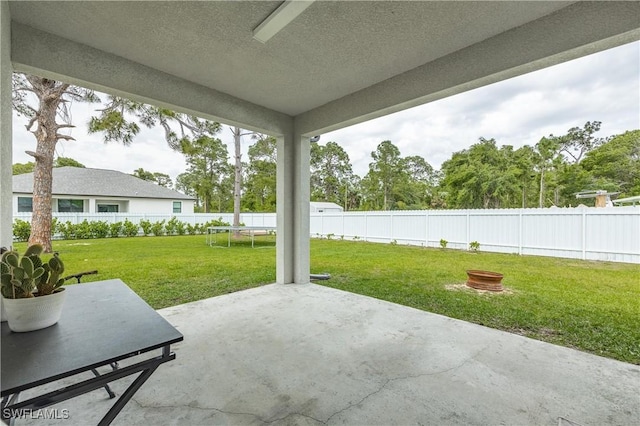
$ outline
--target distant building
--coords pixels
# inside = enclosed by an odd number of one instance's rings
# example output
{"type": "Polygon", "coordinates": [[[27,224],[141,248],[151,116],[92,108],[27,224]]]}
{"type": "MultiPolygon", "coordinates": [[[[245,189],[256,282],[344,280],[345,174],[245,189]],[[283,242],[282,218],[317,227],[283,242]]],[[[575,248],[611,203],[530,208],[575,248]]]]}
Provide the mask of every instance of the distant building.
{"type": "Polygon", "coordinates": [[[339,212],[343,212],[344,208],[335,203],[331,202],[310,202],[310,213],[333,212],[331,213],[339,212]]]}
{"type": "MultiPolygon", "coordinates": [[[[104,213],[152,213],[161,214],[184,213],[193,213],[195,200],[191,197],[181,193],[118,171],[88,168],[62,167],[53,169],[52,208],[53,212],[104,213]]],[[[32,212],[33,184],[34,173],[13,175],[13,212],[32,212]]]]}

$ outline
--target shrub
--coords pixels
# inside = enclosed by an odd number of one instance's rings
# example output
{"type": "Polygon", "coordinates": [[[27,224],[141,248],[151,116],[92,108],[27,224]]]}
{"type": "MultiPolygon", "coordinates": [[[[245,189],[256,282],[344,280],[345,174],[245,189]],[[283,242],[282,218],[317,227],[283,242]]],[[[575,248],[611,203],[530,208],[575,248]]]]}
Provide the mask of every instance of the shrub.
{"type": "Polygon", "coordinates": [[[14,238],[18,241],[26,241],[29,239],[31,231],[31,226],[30,222],[21,220],[16,218],[13,225],[13,234],[14,238]]]}
{"type": "Polygon", "coordinates": [[[166,223],[165,228],[165,230],[167,235],[172,235],[176,233],[177,226],[178,222],[177,218],[174,216],[166,223]]]}
{"type": "Polygon", "coordinates": [[[145,236],[149,235],[152,231],[152,223],[148,220],[144,219],[140,221],[140,226],[142,229],[144,236],[145,236]]]}
{"type": "MultiPolygon", "coordinates": [[[[220,216],[218,219],[214,220],[208,222],[203,225],[203,232],[205,232],[207,227],[214,226],[230,226],[229,222],[224,222],[220,216]]],[[[240,225],[243,226],[242,222],[240,225]]]]}
{"type": "Polygon", "coordinates": [[[478,241],[474,241],[470,243],[469,244],[469,250],[473,252],[477,252],[478,251],[480,247],[480,243],[478,241]]]}
{"type": "Polygon", "coordinates": [[[98,238],[105,238],[109,235],[110,227],[109,223],[105,221],[93,221],[90,226],[93,237],[98,238]]]}
{"type": "Polygon", "coordinates": [[[62,235],[63,239],[68,240],[74,239],[75,237],[75,226],[69,221],[64,222],[66,223],[62,223],[58,224],[58,229],[59,231],[62,235]]]}
{"type": "Polygon", "coordinates": [[[92,225],[85,218],[81,223],[74,225],[74,233],[76,239],[89,239],[93,237],[92,229],[92,225]]]}
{"type": "Polygon", "coordinates": [[[111,238],[117,238],[122,232],[123,226],[122,222],[116,222],[110,224],[109,234],[111,238]]]}
{"type": "Polygon", "coordinates": [[[441,239],[439,243],[441,248],[443,249],[447,247],[448,241],[444,239],[441,239]]]}
{"type": "Polygon", "coordinates": [[[127,219],[126,218],[123,227],[123,232],[125,236],[130,237],[134,237],[138,235],[139,230],[139,226],[136,224],[132,222],[127,219]]]}
{"type": "Polygon", "coordinates": [[[154,222],[151,228],[152,233],[156,236],[159,236],[164,235],[164,229],[165,220],[154,222]]]}
{"type": "Polygon", "coordinates": [[[186,231],[186,225],[184,222],[180,221],[178,221],[176,225],[176,231],[178,235],[185,235],[186,231]]]}
{"type": "Polygon", "coordinates": [[[187,224],[186,227],[186,231],[188,234],[189,235],[195,235],[200,233],[200,225],[196,223],[195,225],[187,224]]]}
{"type": "Polygon", "coordinates": [[[51,228],[51,232],[52,236],[58,233],[58,228],[59,222],[58,224],[58,219],[54,217],[53,219],[52,217],[51,228]]]}

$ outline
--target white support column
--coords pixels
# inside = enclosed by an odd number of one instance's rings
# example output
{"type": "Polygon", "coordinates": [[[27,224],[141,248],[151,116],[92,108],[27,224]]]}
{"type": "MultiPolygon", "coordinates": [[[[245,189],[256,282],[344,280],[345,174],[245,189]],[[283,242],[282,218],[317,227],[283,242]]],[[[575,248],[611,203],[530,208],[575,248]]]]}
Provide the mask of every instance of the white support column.
{"type": "Polygon", "coordinates": [[[8,247],[12,245],[13,236],[12,231],[13,216],[12,207],[12,108],[11,101],[12,75],[11,52],[11,25],[8,1],[0,0],[0,246],[8,247]]]}
{"type": "Polygon", "coordinates": [[[277,250],[276,282],[280,284],[294,283],[299,284],[309,283],[310,271],[310,138],[292,133],[278,137],[277,142],[277,250]]]}

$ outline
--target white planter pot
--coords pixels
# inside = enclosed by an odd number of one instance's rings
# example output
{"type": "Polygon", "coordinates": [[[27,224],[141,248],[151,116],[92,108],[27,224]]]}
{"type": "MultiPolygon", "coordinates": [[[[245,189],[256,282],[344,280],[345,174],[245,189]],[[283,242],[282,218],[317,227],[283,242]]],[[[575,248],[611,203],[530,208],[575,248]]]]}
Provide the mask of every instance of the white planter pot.
{"type": "Polygon", "coordinates": [[[3,297],[0,297],[0,322],[5,322],[7,321],[6,312],[4,306],[3,297]]]}
{"type": "Polygon", "coordinates": [[[66,291],[59,291],[50,295],[37,297],[18,299],[9,299],[2,297],[9,327],[13,332],[25,332],[37,330],[48,327],[57,323],[60,318],[65,298],[66,291]]]}

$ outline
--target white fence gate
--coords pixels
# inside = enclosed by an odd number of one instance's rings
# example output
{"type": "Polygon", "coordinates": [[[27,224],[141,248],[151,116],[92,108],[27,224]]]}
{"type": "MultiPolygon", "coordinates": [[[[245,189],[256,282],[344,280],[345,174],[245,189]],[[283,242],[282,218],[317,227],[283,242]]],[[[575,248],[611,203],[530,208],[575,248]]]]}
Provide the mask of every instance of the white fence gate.
{"type": "MultiPolygon", "coordinates": [[[[634,263],[640,263],[640,207],[616,207],[612,208],[459,210],[386,211],[368,212],[311,213],[310,222],[311,237],[326,237],[352,239],[382,243],[395,243],[439,248],[441,239],[446,240],[448,248],[468,249],[470,242],[479,242],[481,251],[634,263]]],[[[143,219],[151,221],[169,220],[173,215],[180,221],[193,224],[218,219],[231,223],[233,219],[232,213],[188,214],[163,215],[153,214],[105,213],[53,213],[59,221],[77,223],[87,220],[100,220],[110,222],[129,220],[136,223],[143,219]]],[[[276,213],[243,213],[240,220],[247,226],[276,226],[276,213]]],[[[14,219],[30,220],[30,213],[16,213],[14,219]]]]}

